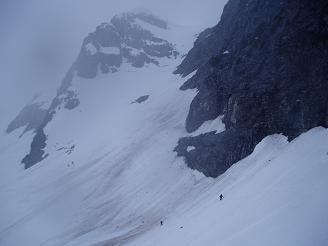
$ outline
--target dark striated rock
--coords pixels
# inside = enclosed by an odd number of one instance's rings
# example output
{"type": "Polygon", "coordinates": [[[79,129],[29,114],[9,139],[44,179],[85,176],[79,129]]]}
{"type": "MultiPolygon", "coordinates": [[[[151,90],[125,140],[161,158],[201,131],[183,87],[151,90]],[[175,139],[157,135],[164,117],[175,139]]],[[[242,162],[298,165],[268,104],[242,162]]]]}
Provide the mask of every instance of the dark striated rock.
{"type": "Polygon", "coordinates": [[[256,144],[260,142],[265,136],[275,133],[282,133],[288,136],[290,140],[311,128],[318,126],[328,127],[327,115],[328,106],[328,2],[323,0],[315,1],[302,0],[298,1],[231,0],[230,0],[224,10],[220,23],[216,26],[206,30],[200,34],[192,49],[178,68],[176,72],[185,76],[197,69],[196,74],[183,85],[181,89],[197,88],[199,92],[192,102],[186,122],[187,131],[191,132],[198,128],[204,121],[215,118],[220,115],[224,114],[224,121],[227,130],[223,133],[203,135],[192,138],[184,138],[180,140],[176,149],[180,156],[184,156],[188,165],[203,172],[209,176],[215,177],[221,174],[234,163],[252,152],[256,144]],[[188,152],[187,147],[190,143],[197,148],[188,152]]]}
{"type": "Polygon", "coordinates": [[[231,129],[218,134],[211,132],[194,137],[188,137],[180,139],[178,145],[175,150],[179,156],[184,156],[190,168],[199,170],[207,176],[216,177],[218,173],[221,174],[225,172],[231,165],[248,155],[252,150],[256,140],[257,139],[253,139],[253,132],[250,130],[238,131],[240,130],[231,129]],[[188,151],[188,147],[192,146],[194,149],[188,151]]]}
{"type": "Polygon", "coordinates": [[[208,120],[215,119],[223,110],[223,99],[217,86],[215,78],[209,78],[198,88],[199,92],[198,93],[191,103],[189,113],[187,117],[186,124],[186,128],[187,132],[192,132],[198,129],[202,124],[204,122],[208,120]]]}

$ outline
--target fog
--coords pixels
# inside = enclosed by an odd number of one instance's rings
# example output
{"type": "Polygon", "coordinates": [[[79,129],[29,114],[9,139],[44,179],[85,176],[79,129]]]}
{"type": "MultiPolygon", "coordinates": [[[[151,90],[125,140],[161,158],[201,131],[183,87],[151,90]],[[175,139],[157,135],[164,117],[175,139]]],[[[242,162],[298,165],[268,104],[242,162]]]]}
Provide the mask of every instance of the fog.
{"type": "Polygon", "coordinates": [[[114,15],[125,11],[147,9],[156,15],[175,24],[194,28],[195,33],[214,25],[218,22],[225,0],[211,0],[204,4],[200,1],[180,0],[122,0],[118,1],[108,0],[26,0],[1,0],[0,5],[0,87],[0,127],[1,133],[8,122],[26,103],[30,101],[36,93],[54,93],[65,73],[76,57],[79,51],[83,38],[99,24],[110,19],[114,15]]]}

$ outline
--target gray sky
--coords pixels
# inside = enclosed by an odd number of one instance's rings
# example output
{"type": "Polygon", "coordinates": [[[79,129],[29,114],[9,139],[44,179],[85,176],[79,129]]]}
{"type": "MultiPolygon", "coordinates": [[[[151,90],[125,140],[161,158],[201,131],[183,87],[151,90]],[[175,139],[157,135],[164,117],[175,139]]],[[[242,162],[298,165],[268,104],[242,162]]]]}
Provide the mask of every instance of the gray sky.
{"type": "Polygon", "coordinates": [[[126,11],[140,9],[147,9],[160,17],[176,24],[192,27],[198,32],[217,23],[226,0],[120,0],[116,1],[108,0],[0,0],[0,7],[0,116],[0,131],[8,117],[13,117],[21,107],[29,101],[36,92],[45,90],[54,91],[58,86],[65,73],[78,54],[83,38],[102,22],[110,20],[113,15],[126,11]]]}

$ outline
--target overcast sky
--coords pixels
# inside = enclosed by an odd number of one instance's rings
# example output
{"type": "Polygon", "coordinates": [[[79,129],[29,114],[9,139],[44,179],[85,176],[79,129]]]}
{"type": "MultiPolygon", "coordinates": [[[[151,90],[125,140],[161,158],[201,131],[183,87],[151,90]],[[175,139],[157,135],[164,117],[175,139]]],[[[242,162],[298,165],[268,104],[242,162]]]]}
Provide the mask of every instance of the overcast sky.
{"type": "Polygon", "coordinates": [[[213,26],[218,22],[226,0],[107,0],[0,0],[0,116],[0,128],[2,120],[7,120],[5,116],[11,117],[16,114],[19,109],[30,100],[34,93],[47,89],[52,90],[57,88],[63,76],[78,54],[83,38],[99,24],[105,21],[109,21],[113,15],[130,10],[146,9],[162,18],[179,25],[193,27],[196,33],[207,27],[213,26]]]}

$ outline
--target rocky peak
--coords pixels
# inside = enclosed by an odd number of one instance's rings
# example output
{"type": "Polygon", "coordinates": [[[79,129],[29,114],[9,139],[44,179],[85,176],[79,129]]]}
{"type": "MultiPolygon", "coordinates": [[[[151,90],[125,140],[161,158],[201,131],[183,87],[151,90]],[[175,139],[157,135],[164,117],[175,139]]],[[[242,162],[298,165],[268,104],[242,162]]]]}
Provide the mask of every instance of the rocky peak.
{"type": "Polygon", "coordinates": [[[7,131],[8,134],[18,128],[25,126],[26,128],[24,132],[31,130],[35,130],[35,135],[31,144],[30,153],[25,156],[22,162],[28,168],[38,163],[49,155],[44,151],[46,146],[47,136],[45,132],[45,128],[59,110],[63,109],[71,110],[79,106],[80,102],[76,92],[72,87],[72,83],[75,76],[91,79],[96,77],[100,73],[104,74],[118,72],[124,62],[136,68],[140,68],[147,64],[151,64],[160,65],[161,58],[170,58],[174,59],[178,54],[173,44],[166,40],[155,35],[152,31],[156,29],[164,32],[169,28],[166,22],[157,17],[145,12],[131,12],[114,16],[108,23],[103,23],[96,27],[95,31],[89,34],[84,40],[79,54],[76,60],[68,70],[57,91],[57,95],[53,98],[49,107],[41,110],[38,103],[30,105],[24,108],[19,114],[9,125],[7,131]]]}
{"type": "Polygon", "coordinates": [[[138,68],[150,63],[159,65],[159,58],[168,57],[176,57],[178,53],[174,50],[174,45],[163,39],[154,35],[149,29],[154,28],[167,29],[167,23],[164,21],[150,14],[141,12],[143,13],[126,13],[113,17],[109,23],[103,23],[97,27],[95,32],[89,34],[85,39],[82,46],[80,54],[75,64],[78,75],[87,78],[92,78],[96,76],[99,68],[102,73],[115,72],[118,70],[124,60],[133,66],[138,68]]]}

